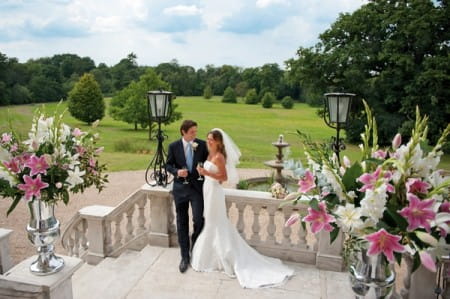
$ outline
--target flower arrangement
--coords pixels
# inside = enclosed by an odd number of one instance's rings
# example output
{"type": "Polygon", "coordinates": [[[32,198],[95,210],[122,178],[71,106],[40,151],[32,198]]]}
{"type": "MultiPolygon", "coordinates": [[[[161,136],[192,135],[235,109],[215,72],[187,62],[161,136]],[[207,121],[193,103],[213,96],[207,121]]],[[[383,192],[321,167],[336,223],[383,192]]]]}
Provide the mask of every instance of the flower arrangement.
{"type": "Polygon", "coordinates": [[[284,199],[288,193],[287,189],[281,184],[277,182],[274,182],[269,189],[269,192],[271,192],[272,196],[273,197],[277,199],[284,199]]]}
{"type": "Polygon", "coordinates": [[[16,132],[2,133],[0,143],[0,195],[6,198],[12,198],[13,202],[7,212],[8,216],[21,200],[30,201],[37,199],[54,204],[61,200],[67,205],[69,201],[69,192],[77,193],[82,192],[88,187],[94,185],[100,192],[107,181],[107,175],[103,174],[107,167],[99,163],[98,156],[104,148],[95,146],[99,135],[88,132],[84,132],[77,128],[72,129],[62,122],[63,114],[49,117],[38,109],[34,116],[31,129],[26,140],[22,141],[16,132]]]}
{"type": "Polygon", "coordinates": [[[346,236],[344,243],[344,258],[363,248],[368,248],[368,255],[382,254],[391,264],[395,259],[400,265],[403,251],[411,254],[414,262],[413,271],[421,264],[431,271],[436,271],[435,261],[440,258],[444,246],[449,243],[450,205],[449,191],[450,179],[447,172],[437,169],[442,153],[441,148],[450,132],[450,123],[435,146],[430,148],[426,143],[428,117],[421,117],[417,107],[415,124],[410,140],[402,145],[401,134],[396,135],[390,148],[382,149],[377,145],[377,126],[369,108],[364,101],[367,120],[360,147],[362,151],[362,159],[353,163],[345,156],[342,167],[325,145],[312,142],[307,136],[298,131],[304,142],[309,167],[303,171],[299,183],[299,191],[295,194],[290,194],[286,199],[295,204],[302,198],[309,197],[309,207],[307,216],[294,215],[285,223],[289,226],[299,220],[310,223],[312,232],[316,233],[322,230],[329,232],[331,240],[335,239],[341,230],[346,236]]]}

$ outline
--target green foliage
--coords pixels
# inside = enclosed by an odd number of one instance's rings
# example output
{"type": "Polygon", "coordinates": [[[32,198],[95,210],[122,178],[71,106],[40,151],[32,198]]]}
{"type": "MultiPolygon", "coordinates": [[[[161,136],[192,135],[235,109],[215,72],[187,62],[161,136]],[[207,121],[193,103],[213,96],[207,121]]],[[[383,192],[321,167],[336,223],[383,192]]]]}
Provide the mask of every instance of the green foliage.
{"type": "Polygon", "coordinates": [[[236,188],[242,190],[248,190],[249,188],[249,184],[247,180],[240,180],[237,185],[236,188]]]}
{"type": "MultiPolygon", "coordinates": [[[[396,132],[400,131],[407,138],[410,131],[415,108],[418,104],[421,111],[433,120],[429,125],[429,138],[431,143],[435,143],[450,118],[450,89],[448,88],[450,80],[450,49],[447,45],[450,31],[448,19],[448,3],[444,1],[419,0],[401,1],[370,1],[351,14],[341,14],[331,27],[320,35],[320,40],[313,48],[298,48],[297,57],[286,62],[289,72],[288,77],[290,82],[299,82],[305,90],[306,98],[315,102],[324,92],[339,91],[355,92],[359,98],[366,99],[376,115],[379,131],[380,145],[388,145],[396,132]]],[[[357,142],[364,127],[364,116],[361,102],[357,101],[353,104],[351,126],[347,131],[347,136],[351,142],[357,142]]]]}
{"type": "Polygon", "coordinates": [[[207,85],[204,90],[203,95],[204,98],[207,99],[211,99],[213,95],[213,94],[211,86],[207,85]]]}
{"type": "Polygon", "coordinates": [[[257,104],[259,103],[259,99],[257,94],[256,89],[253,88],[249,90],[248,91],[245,98],[245,103],[248,104],[257,104]]]}
{"type": "Polygon", "coordinates": [[[236,94],[233,88],[229,87],[227,87],[224,92],[224,94],[222,100],[223,103],[237,103],[237,99],[236,94]]]}
{"type": "Polygon", "coordinates": [[[266,92],[263,97],[262,100],[262,107],[265,108],[272,108],[273,104],[275,100],[275,96],[270,92],[266,92]]]}
{"type": "Polygon", "coordinates": [[[290,96],[287,96],[283,98],[281,102],[282,107],[286,109],[292,109],[294,105],[294,101],[293,100],[290,96]]]}
{"type": "Polygon", "coordinates": [[[100,88],[93,75],[86,73],[80,79],[69,93],[68,102],[68,108],[71,115],[79,120],[89,124],[104,117],[105,113],[105,105],[100,88]]]}

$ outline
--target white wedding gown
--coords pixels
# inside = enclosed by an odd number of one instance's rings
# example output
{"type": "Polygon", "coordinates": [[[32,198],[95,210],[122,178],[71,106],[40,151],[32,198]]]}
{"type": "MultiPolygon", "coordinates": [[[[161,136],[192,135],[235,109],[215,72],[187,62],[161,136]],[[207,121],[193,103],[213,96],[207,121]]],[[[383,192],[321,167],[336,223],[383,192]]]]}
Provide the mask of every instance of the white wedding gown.
{"type": "MultiPolygon", "coordinates": [[[[193,269],[197,271],[212,272],[221,271],[232,277],[236,277],[243,288],[254,288],[274,286],[282,284],[292,275],[294,271],[283,264],[280,260],[264,256],[248,245],[227,217],[224,190],[218,181],[210,177],[206,176],[203,188],[204,196],[204,207],[205,225],[202,232],[198,238],[193,249],[191,263],[193,269]]],[[[204,165],[205,169],[214,173],[218,171],[217,166],[210,161],[206,161],[204,165]]]]}

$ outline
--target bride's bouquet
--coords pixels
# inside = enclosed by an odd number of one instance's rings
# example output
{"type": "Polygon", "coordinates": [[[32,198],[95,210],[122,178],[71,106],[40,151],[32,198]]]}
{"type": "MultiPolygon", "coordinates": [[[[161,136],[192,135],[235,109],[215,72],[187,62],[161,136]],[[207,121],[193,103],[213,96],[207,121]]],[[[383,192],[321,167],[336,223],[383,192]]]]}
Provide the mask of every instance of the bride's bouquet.
{"type": "Polygon", "coordinates": [[[312,142],[306,135],[298,132],[303,139],[309,167],[302,172],[297,193],[288,195],[287,199],[295,204],[306,197],[310,197],[308,215],[294,215],[287,221],[288,226],[300,219],[311,224],[311,229],[314,234],[322,230],[329,232],[333,241],[341,230],[346,234],[344,245],[344,257],[348,257],[353,252],[367,247],[369,255],[382,254],[390,262],[401,262],[403,252],[409,252],[414,258],[414,270],[421,264],[432,271],[436,271],[435,260],[441,257],[443,247],[450,242],[449,228],[450,220],[450,199],[449,195],[450,179],[449,173],[438,168],[442,153],[441,148],[450,132],[450,123],[435,146],[431,147],[427,145],[427,117],[421,117],[417,108],[415,126],[407,143],[402,145],[401,135],[397,134],[393,140],[391,147],[382,149],[377,145],[377,126],[369,108],[365,102],[367,122],[360,147],[362,151],[362,159],[352,163],[347,157],[343,157],[343,163],[341,167],[336,158],[325,145],[312,142]]]}

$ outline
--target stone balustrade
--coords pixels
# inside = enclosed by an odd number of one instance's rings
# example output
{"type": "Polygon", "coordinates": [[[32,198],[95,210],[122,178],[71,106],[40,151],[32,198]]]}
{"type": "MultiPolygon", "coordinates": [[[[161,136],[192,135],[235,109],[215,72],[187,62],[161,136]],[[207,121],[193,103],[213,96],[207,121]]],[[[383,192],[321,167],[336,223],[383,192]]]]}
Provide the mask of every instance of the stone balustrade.
{"type": "Polygon", "coordinates": [[[12,232],[12,230],[0,228],[0,274],[2,274],[6,272],[11,268],[12,268],[13,264],[9,251],[9,238],[12,232]]]}
{"type": "MultiPolygon", "coordinates": [[[[63,247],[67,250],[69,255],[79,257],[91,264],[96,264],[108,256],[118,256],[126,248],[141,249],[147,244],[166,247],[177,246],[177,240],[173,200],[169,188],[144,186],[136,191],[114,208],[102,206],[92,206],[81,209],[68,226],[62,237],[63,247]]],[[[338,271],[342,271],[342,259],[340,255],[342,246],[342,238],[338,238],[331,246],[327,234],[314,236],[308,229],[304,229],[299,223],[291,227],[285,227],[284,223],[292,214],[297,212],[306,213],[307,205],[301,204],[295,206],[287,205],[280,207],[281,201],[273,199],[268,192],[229,189],[225,189],[227,209],[230,219],[247,242],[257,250],[266,255],[290,261],[313,264],[322,269],[338,271]]]]}

